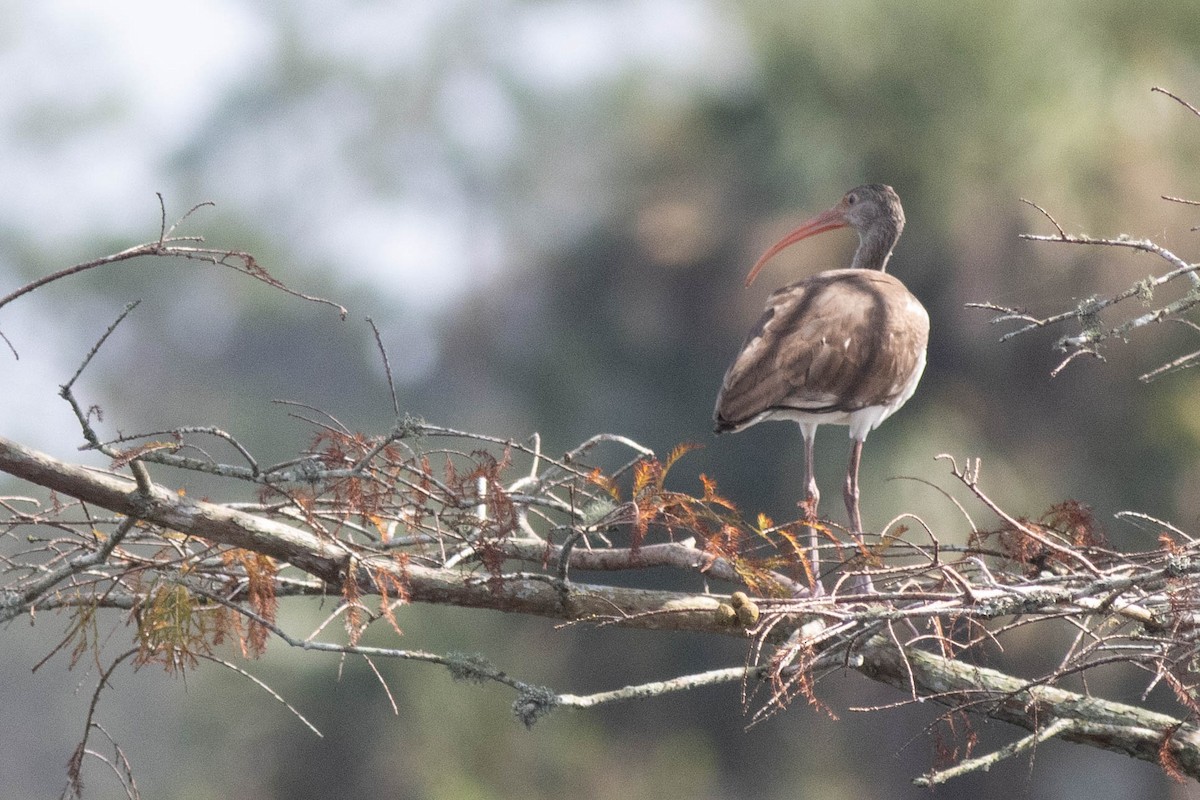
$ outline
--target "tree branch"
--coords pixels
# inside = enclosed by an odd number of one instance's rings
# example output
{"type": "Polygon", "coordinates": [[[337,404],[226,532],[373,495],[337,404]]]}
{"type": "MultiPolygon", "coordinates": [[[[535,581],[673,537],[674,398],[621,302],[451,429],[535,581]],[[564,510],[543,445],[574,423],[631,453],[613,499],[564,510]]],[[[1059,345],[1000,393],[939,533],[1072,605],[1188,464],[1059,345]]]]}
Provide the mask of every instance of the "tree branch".
{"type": "Polygon", "coordinates": [[[1162,763],[1164,747],[1183,774],[1200,778],[1200,729],[1173,717],[1137,707],[1097,698],[1017,678],[989,668],[951,660],[910,648],[901,653],[880,636],[863,647],[863,674],[907,692],[909,671],[922,695],[950,708],[962,708],[1010,723],[1035,733],[1062,720],[1065,726],[1055,730],[1059,738],[1122,753],[1152,763],[1162,763]]]}

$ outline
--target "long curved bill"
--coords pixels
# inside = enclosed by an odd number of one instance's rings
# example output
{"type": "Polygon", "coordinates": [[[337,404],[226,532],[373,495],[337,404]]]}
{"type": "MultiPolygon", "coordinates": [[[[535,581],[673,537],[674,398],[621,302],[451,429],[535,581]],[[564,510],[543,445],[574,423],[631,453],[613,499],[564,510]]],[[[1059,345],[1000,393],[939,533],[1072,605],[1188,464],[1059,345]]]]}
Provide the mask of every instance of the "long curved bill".
{"type": "Polygon", "coordinates": [[[778,253],[789,246],[805,238],[827,231],[848,226],[840,205],[823,212],[807,221],[784,237],[764,253],[755,264],[746,278],[744,284],[749,287],[765,264],[778,253]]]}

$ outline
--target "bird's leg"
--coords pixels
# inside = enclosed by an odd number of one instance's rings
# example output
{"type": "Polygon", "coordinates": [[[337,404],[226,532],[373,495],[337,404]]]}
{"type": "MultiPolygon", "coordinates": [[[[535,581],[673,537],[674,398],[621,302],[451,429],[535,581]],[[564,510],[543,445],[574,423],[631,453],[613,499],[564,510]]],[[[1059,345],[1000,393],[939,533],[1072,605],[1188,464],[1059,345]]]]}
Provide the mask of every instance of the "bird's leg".
{"type": "MultiPolygon", "coordinates": [[[[851,533],[861,550],[863,543],[863,531],[859,503],[859,492],[858,475],[863,445],[863,441],[858,439],[852,439],[852,446],[844,490],[844,497],[851,533]]],[[[860,591],[871,592],[875,589],[869,576],[861,576],[855,582],[855,588],[860,591]]]]}
{"type": "MultiPolygon", "coordinates": [[[[805,478],[805,500],[806,522],[815,523],[817,518],[817,511],[820,495],[815,476],[814,455],[815,425],[811,428],[802,428],[804,442],[805,478]]],[[[822,586],[820,579],[819,534],[815,524],[808,525],[811,569],[814,583],[814,593],[822,594],[822,586]]]]}
{"type": "Polygon", "coordinates": [[[859,504],[859,497],[858,474],[863,442],[859,440],[853,439],[851,452],[844,489],[844,499],[852,534],[861,541],[861,536],[863,532],[859,504]]]}

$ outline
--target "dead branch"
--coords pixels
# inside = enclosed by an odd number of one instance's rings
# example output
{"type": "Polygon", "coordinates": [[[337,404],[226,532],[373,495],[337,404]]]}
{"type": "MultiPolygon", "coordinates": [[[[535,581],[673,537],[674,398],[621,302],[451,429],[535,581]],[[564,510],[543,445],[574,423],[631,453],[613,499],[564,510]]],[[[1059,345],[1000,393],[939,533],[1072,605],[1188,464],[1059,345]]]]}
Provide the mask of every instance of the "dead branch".
{"type": "Polygon", "coordinates": [[[1155,289],[1182,276],[1187,276],[1194,286],[1200,286],[1199,265],[1189,264],[1170,251],[1149,240],[1137,240],[1126,238],[1106,239],[1077,235],[1046,236],[1022,234],[1020,238],[1036,241],[1095,246],[1125,247],[1158,255],[1174,265],[1174,269],[1159,275],[1147,277],[1125,290],[1108,298],[1090,297],[1078,303],[1073,309],[1041,318],[1029,314],[1023,310],[985,302],[968,303],[967,307],[999,312],[990,322],[995,324],[1017,320],[1026,324],[1001,336],[1000,341],[1004,342],[1022,334],[1074,320],[1081,326],[1080,333],[1062,337],[1055,344],[1055,348],[1071,353],[1070,358],[1081,352],[1097,355],[1095,348],[1099,343],[1114,339],[1123,339],[1134,330],[1185,312],[1200,302],[1200,292],[1193,291],[1172,302],[1114,325],[1104,326],[1100,320],[1101,312],[1131,298],[1149,301],[1155,289]]]}
{"type": "Polygon", "coordinates": [[[329,306],[337,310],[344,320],[348,313],[346,308],[332,301],[293,290],[277,279],[258,263],[251,254],[243,251],[218,249],[203,246],[203,236],[172,236],[174,229],[199,208],[213,204],[204,202],[195,206],[168,229],[166,225],[165,203],[160,193],[158,197],[162,214],[162,221],[158,240],[133,246],[113,254],[74,265],[45,276],[22,286],[0,298],[0,309],[17,299],[47,285],[86,271],[143,257],[172,258],[199,261],[228,268],[269,285],[276,289],[303,300],[329,306]]]}
{"type": "MultiPolygon", "coordinates": [[[[768,691],[767,714],[785,708],[793,692],[812,692],[810,673],[817,665],[844,664],[901,690],[912,699],[930,698],[951,708],[1010,722],[1035,734],[990,757],[965,762],[961,769],[980,768],[1051,735],[1159,762],[1165,750],[1182,773],[1200,776],[1200,740],[1186,716],[1171,717],[1057,688],[1057,681],[1120,658],[1160,675],[1191,681],[1185,667],[1200,635],[1198,608],[1179,599],[1200,573],[1200,560],[1191,558],[1193,543],[1133,557],[1071,543],[1060,530],[1006,516],[980,489],[976,462],[952,474],[1042,554],[1043,572],[1029,578],[1016,550],[998,559],[981,547],[950,560],[935,541],[903,549],[922,558],[862,569],[871,574],[879,592],[865,596],[809,595],[779,573],[748,560],[748,551],[713,554],[689,540],[563,550],[560,531],[581,530],[586,516],[621,528],[637,522],[576,507],[573,524],[556,523],[553,503],[536,504],[529,495],[508,493],[503,487],[537,483],[551,495],[572,480],[573,491],[593,505],[606,491],[605,482],[581,465],[536,455],[544,474],[505,483],[496,472],[481,503],[469,475],[442,476],[438,484],[401,480],[405,467],[425,458],[410,439],[404,460],[370,439],[356,441],[357,449],[377,455],[365,464],[358,453],[318,457],[317,485],[360,480],[359,495],[388,475],[388,491],[409,498],[375,510],[411,527],[417,502],[429,503],[440,490],[440,511],[429,516],[430,537],[398,549],[364,528],[336,524],[349,496],[325,505],[310,495],[287,516],[282,507],[301,499],[284,493],[278,505],[259,505],[254,513],[187,497],[155,483],[145,492],[132,478],[71,465],[0,438],[0,470],[113,513],[121,535],[90,541],[96,520],[81,528],[73,551],[61,537],[53,558],[3,594],[0,621],[46,608],[138,607],[156,601],[118,590],[123,569],[155,567],[155,559],[138,551],[172,530],[175,555],[157,567],[188,595],[218,604],[296,648],[431,662],[453,670],[466,668],[457,656],[357,644],[362,627],[387,617],[395,599],[501,610],[585,623],[751,637],[762,661],[582,696],[540,689],[477,664],[476,678],[502,681],[518,692],[517,712],[527,723],[558,706],[586,707],[736,680],[777,687],[768,691]],[[1099,645],[1070,648],[1054,673],[1026,679],[968,664],[961,654],[1021,626],[1069,620],[1099,645]],[[248,555],[262,554],[300,573],[273,568],[271,592],[341,596],[350,642],[325,641],[288,634],[258,602],[248,555]],[[578,570],[629,572],[663,566],[777,592],[752,599],[560,580],[554,562],[568,556],[578,570]],[[520,502],[542,528],[538,539],[494,528],[509,503],[520,502]],[[962,640],[951,633],[971,621],[984,635],[962,640]],[[500,567],[514,559],[540,568],[515,574],[500,567]],[[344,478],[342,463],[358,464],[352,479],[344,478]]],[[[655,520],[681,523],[680,498],[658,488],[655,520]]],[[[50,522],[55,515],[31,514],[11,507],[5,528],[11,532],[50,522]]],[[[489,465],[484,455],[441,447],[434,450],[489,465]]],[[[703,517],[689,517],[692,535],[703,528],[703,517]]],[[[633,483],[656,479],[642,466],[633,483]]],[[[926,776],[932,782],[959,774],[954,771],[926,776]]]]}
{"type": "MultiPolygon", "coordinates": [[[[1056,235],[1019,234],[1024,240],[1092,247],[1122,248],[1152,254],[1169,263],[1170,269],[1138,280],[1128,288],[1109,297],[1089,296],[1070,309],[1044,316],[1033,314],[1024,309],[985,302],[967,303],[967,307],[996,312],[991,324],[1020,323],[1017,327],[1000,336],[1001,342],[1041,329],[1066,324],[1077,324],[1079,332],[1062,335],[1053,347],[1068,354],[1050,373],[1054,377],[1079,356],[1093,356],[1103,360],[1102,347],[1113,340],[1123,341],[1139,329],[1166,320],[1177,320],[1200,303],[1200,264],[1194,264],[1150,239],[1137,239],[1124,234],[1114,237],[1094,237],[1082,234],[1068,234],[1049,212],[1037,204],[1023,198],[1023,202],[1038,210],[1055,227],[1056,235]],[[1179,298],[1153,307],[1155,291],[1181,277],[1187,278],[1189,287],[1179,298]],[[1118,306],[1125,309],[1132,298],[1151,309],[1138,314],[1127,314],[1121,321],[1105,322],[1105,316],[1118,306]]],[[[1145,382],[1171,371],[1192,365],[1198,355],[1194,353],[1173,360],[1142,375],[1140,379],[1145,382]]],[[[1165,89],[1153,87],[1152,91],[1167,95],[1195,114],[1196,108],[1165,89]]],[[[1194,203],[1174,197],[1163,196],[1166,201],[1190,204],[1194,203]]]]}
{"type": "MultiPolygon", "coordinates": [[[[1046,730],[1064,740],[1116,751],[1153,763],[1160,763],[1164,746],[1179,763],[1181,773],[1194,777],[1200,774],[1200,729],[1191,724],[1185,725],[1175,718],[1134,706],[1103,700],[1007,675],[991,669],[933,656],[923,651],[910,650],[903,654],[881,642],[879,647],[864,647],[862,672],[904,690],[908,688],[896,679],[912,672],[919,685],[933,689],[926,696],[942,705],[973,710],[1044,736],[1046,730]]],[[[979,770],[989,764],[984,758],[969,764],[979,770]]],[[[936,781],[928,777],[922,783],[929,786],[936,781]]]]}

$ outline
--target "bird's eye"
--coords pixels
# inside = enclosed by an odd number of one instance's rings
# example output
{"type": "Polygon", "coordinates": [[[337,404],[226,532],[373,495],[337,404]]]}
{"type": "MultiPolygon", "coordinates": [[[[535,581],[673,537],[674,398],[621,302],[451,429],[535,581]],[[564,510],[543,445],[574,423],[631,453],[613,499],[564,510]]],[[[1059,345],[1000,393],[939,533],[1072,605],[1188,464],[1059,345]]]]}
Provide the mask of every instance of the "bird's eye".
{"type": "Polygon", "coordinates": [[[852,193],[847,195],[846,199],[847,205],[852,205],[858,200],[855,194],[852,193]]]}

